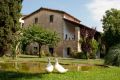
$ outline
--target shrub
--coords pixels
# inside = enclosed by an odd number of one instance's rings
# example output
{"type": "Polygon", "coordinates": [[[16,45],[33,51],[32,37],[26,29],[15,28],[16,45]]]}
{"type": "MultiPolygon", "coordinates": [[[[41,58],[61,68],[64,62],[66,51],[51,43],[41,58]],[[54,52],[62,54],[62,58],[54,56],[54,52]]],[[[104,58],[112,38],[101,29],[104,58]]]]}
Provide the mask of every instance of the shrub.
{"type": "Polygon", "coordinates": [[[98,45],[99,45],[97,41],[94,39],[92,39],[90,43],[92,50],[90,54],[89,52],[89,58],[93,59],[96,58],[96,54],[98,49],[98,45]]]}
{"type": "Polygon", "coordinates": [[[83,52],[73,52],[71,55],[72,57],[82,59],[87,59],[87,57],[85,53],[83,52]]]}
{"type": "Polygon", "coordinates": [[[78,57],[81,59],[87,59],[87,57],[85,53],[83,52],[78,52],[78,57]]]}
{"type": "Polygon", "coordinates": [[[98,45],[99,45],[97,41],[94,39],[91,41],[92,51],[94,55],[96,53],[98,49],[98,45]]]}
{"type": "Polygon", "coordinates": [[[105,58],[105,64],[109,65],[120,66],[120,43],[116,45],[109,48],[108,52],[105,58]]]}
{"type": "Polygon", "coordinates": [[[94,53],[89,53],[89,57],[88,55],[89,59],[95,59],[96,58],[96,54],[94,53]]]}
{"type": "Polygon", "coordinates": [[[41,57],[47,57],[52,56],[51,53],[47,52],[48,51],[41,50],[40,55],[41,53],[41,57]]]}
{"type": "Polygon", "coordinates": [[[55,51],[53,54],[53,57],[58,57],[57,53],[55,51]]]}

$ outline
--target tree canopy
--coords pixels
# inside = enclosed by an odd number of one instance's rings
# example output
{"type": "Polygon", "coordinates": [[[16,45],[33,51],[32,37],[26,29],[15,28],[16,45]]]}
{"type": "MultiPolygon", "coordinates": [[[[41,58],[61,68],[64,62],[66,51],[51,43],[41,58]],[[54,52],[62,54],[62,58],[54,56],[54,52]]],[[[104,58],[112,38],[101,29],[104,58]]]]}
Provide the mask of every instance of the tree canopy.
{"type": "Polygon", "coordinates": [[[95,59],[95,55],[96,53],[98,48],[98,44],[96,40],[94,38],[95,32],[96,34],[96,29],[90,29],[88,30],[84,28],[82,29],[81,27],[81,38],[80,42],[81,44],[81,48],[84,53],[86,57],[87,58],[91,58],[91,54],[92,56],[94,53],[94,57],[95,59]]]}
{"type": "Polygon", "coordinates": [[[116,44],[120,43],[120,10],[114,9],[110,9],[112,10],[107,10],[105,15],[103,17],[102,21],[104,34],[103,38],[104,38],[106,45],[107,49],[108,48],[116,44]]]}
{"type": "Polygon", "coordinates": [[[120,10],[114,9],[110,9],[112,10],[107,10],[105,16],[104,15],[102,20],[104,33],[103,38],[105,42],[106,49],[106,53],[107,53],[105,57],[105,64],[113,65],[118,66],[120,66],[120,10]]]}
{"type": "Polygon", "coordinates": [[[40,52],[41,48],[43,45],[54,46],[58,43],[60,39],[57,33],[49,30],[47,29],[42,28],[40,25],[34,25],[36,24],[32,25],[27,28],[23,30],[23,36],[22,41],[23,43],[21,44],[27,45],[32,42],[38,42],[39,46],[39,57],[41,57],[40,52]]]}
{"type": "Polygon", "coordinates": [[[6,54],[6,52],[10,50],[12,45],[15,41],[15,37],[14,39],[15,35],[14,35],[19,29],[19,23],[20,13],[22,5],[21,5],[23,0],[0,0],[0,56],[4,56],[2,55],[6,54]]]}

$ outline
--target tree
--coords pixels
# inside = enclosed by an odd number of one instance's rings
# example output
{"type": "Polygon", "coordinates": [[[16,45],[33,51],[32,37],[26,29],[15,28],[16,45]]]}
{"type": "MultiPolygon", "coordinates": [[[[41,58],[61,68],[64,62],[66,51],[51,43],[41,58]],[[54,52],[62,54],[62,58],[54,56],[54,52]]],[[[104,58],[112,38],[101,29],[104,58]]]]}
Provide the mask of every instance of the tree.
{"type": "Polygon", "coordinates": [[[49,30],[43,28],[39,25],[32,25],[30,26],[26,29],[23,31],[23,36],[22,41],[25,47],[25,45],[27,45],[32,42],[38,42],[39,46],[39,57],[41,57],[40,51],[41,53],[41,48],[43,45],[54,46],[58,43],[60,39],[57,34],[56,32],[53,32],[49,30]]]}
{"type": "Polygon", "coordinates": [[[95,29],[90,29],[88,30],[84,28],[81,28],[81,39],[83,39],[79,41],[82,43],[81,46],[82,50],[86,56],[86,58],[90,58],[90,53],[93,52],[94,52],[95,48],[96,47],[98,47],[96,45],[98,44],[95,44],[93,39],[96,31],[95,29]],[[94,43],[94,44],[93,45],[93,43],[94,43]]]}
{"type": "Polygon", "coordinates": [[[17,58],[17,56],[20,52],[20,46],[22,35],[23,34],[21,30],[21,29],[15,33],[14,34],[14,39],[15,39],[13,44],[12,42],[12,55],[11,55],[13,59],[17,58]]]}
{"type": "Polygon", "coordinates": [[[103,38],[106,44],[107,52],[108,50],[111,46],[118,44],[119,42],[120,44],[120,10],[114,9],[110,9],[112,10],[107,10],[105,15],[104,15],[102,20],[103,28],[104,33],[103,38]]]}
{"type": "Polygon", "coordinates": [[[22,5],[21,5],[23,0],[0,0],[0,56],[4,56],[2,55],[6,54],[7,51],[12,50],[13,46],[12,44],[14,44],[16,39],[14,38],[16,33],[19,29],[19,23],[20,13],[22,5]]]}
{"type": "Polygon", "coordinates": [[[103,38],[105,42],[106,49],[106,53],[107,53],[105,57],[105,64],[113,65],[118,66],[120,66],[120,10],[114,9],[110,9],[112,10],[107,10],[105,15],[103,17],[102,21],[104,33],[103,38]]]}

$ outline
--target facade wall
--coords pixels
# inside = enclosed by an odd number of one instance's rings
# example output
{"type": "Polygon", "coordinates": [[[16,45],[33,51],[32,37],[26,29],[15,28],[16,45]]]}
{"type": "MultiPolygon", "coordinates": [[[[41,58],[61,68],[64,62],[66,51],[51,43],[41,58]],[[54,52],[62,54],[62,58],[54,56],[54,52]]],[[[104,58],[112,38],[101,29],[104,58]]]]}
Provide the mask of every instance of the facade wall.
{"type": "MultiPolygon", "coordinates": [[[[78,25],[73,24],[64,20],[63,17],[64,19],[64,14],[56,12],[44,10],[39,11],[41,12],[36,13],[29,17],[24,20],[25,24],[24,22],[24,27],[26,27],[35,23],[35,18],[38,18],[38,24],[39,24],[43,27],[47,29],[49,29],[55,31],[60,35],[58,36],[62,39],[60,41],[54,49],[55,53],[59,56],[66,57],[70,56],[68,55],[69,56],[65,55],[67,54],[67,50],[65,49],[70,48],[72,52],[73,51],[78,51],[78,38],[75,37],[79,35],[77,34],[76,36],[77,31],[76,33],[77,30],[74,28],[78,26],[78,25]],[[50,15],[51,15],[55,16],[53,18],[53,22],[50,22],[50,15]],[[66,33],[67,35],[67,39],[65,39],[66,37],[66,33]]],[[[49,51],[48,48],[44,47],[43,50],[45,50],[47,52],[49,51]]],[[[30,47],[29,48],[30,50],[30,47]]]]}
{"type": "Polygon", "coordinates": [[[75,40],[75,29],[76,25],[71,24],[70,22],[64,21],[64,29],[63,27],[64,33],[63,31],[64,35],[64,40],[75,40]]]}
{"type": "MultiPolygon", "coordinates": [[[[67,21],[64,20],[64,23],[63,24],[64,24],[64,33],[63,34],[64,34],[64,40],[63,40],[63,57],[67,57],[67,48],[70,48],[70,50],[71,52],[77,52],[80,51],[80,47],[79,47],[80,45],[79,45],[80,43],[79,43],[79,40],[78,40],[80,36],[79,35],[81,34],[78,32],[79,31],[79,29],[76,29],[76,27],[78,27],[78,25],[76,24],[71,23],[71,22],[67,21]],[[66,35],[67,35],[67,38],[66,38],[66,35]],[[79,37],[78,36],[79,36],[79,37]],[[78,49],[79,48],[79,49],[78,49]]],[[[69,55],[68,55],[69,58],[69,55]]]]}
{"type": "Polygon", "coordinates": [[[37,18],[38,18],[38,24],[40,24],[40,26],[41,26],[48,29],[55,31],[58,33],[59,33],[60,38],[63,38],[63,34],[62,36],[63,30],[62,32],[63,28],[62,30],[62,24],[63,22],[62,17],[63,15],[59,13],[57,13],[50,11],[43,10],[33,15],[26,19],[25,18],[25,22],[24,26],[26,27],[32,24],[34,24],[34,19],[37,18]],[[50,15],[54,15],[54,17],[53,22],[50,22],[50,18],[49,20],[50,16],[50,15]]]}
{"type": "Polygon", "coordinates": [[[27,44],[26,50],[27,52],[25,53],[33,55],[36,54],[37,56],[39,49],[38,51],[39,47],[39,44],[35,42],[32,43],[31,42],[28,46],[27,44]]]}
{"type": "MultiPolygon", "coordinates": [[[[30,25],[34,24],[34,22],[35,20],[33,19],[38,18],[38,24],[40,24],[40,26],[44,27],[44,28],[52,30],[57,32],[59,36],[61,39],[61,40],[58,44],[54,50],[55,50],[55,52],[59,55],[57,56],[62,56],[62,47],[63,33],[63,15],[59,13],[57,13],[50,11],[43,10],[33,15],[28,18],[25,19],[24,22],[25,20],[24,27],[26,27],[30,25]],[[50,15],[51,15],[55,16],[53,18],[53,22],[50,22],[50,15]]],[[[44,46],[43,50],[44,48],[45,52],[49,52],[48,51],[44,46]]]]}
{"type": "Polygon", "coordinates": [[[67,14],[64,14],[64,18],[77,23],[79,23],[81,22],[76,19],[67,14]]]}
{"type": "Polygon", "coordinates": [[[81,48],[80,37],[81,36],[80,31],[80,27],[78,26],[76,27],[75,28],[75,33],[76,37],[75,40],[76,38],[77,48],[77,52],[81,52],[81,48]]]}
{"type": "Polygon", "coordinates": [[[23,18],[22,16],[19,20],[21,29],[23,25],[24,24],[24,20],[21,19],[23,18]]]}

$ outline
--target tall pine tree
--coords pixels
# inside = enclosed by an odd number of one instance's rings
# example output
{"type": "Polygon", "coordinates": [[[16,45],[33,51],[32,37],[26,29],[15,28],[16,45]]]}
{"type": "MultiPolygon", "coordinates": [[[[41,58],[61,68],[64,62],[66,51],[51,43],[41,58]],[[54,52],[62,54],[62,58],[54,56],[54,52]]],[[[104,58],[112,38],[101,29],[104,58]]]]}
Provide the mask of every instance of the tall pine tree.
{"type": "Polygon", "coordinates": [[[11,51],[12,49],[11,50],[12,46],[11,48],[12,45],[15,41],[15,34],[19,29],[19,23],[20,13],[22,5],[22,1],[24,0],[0,0],[0,56],[2,56],[8,52],[6,51],[11,51]]]}

